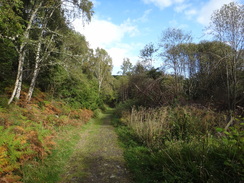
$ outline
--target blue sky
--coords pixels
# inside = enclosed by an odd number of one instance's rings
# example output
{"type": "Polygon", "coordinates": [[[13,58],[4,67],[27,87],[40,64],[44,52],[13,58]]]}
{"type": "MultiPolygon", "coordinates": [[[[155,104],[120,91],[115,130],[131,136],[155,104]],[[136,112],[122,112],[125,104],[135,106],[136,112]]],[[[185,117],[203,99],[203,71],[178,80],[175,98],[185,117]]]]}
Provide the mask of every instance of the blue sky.
{"type": "MultiPolygon", "coordinates": [[[[209,38],[209,36],[204,36],[204,28],[209,25],[210,18],[213,11],[220,8],[224,4],[232,3],[232,0],[91,0],[94,4],[94,9],[95,13],[91,22],[83,27],[80,20],[76,20],[73,24],[76,30],[85,35],[87,40],[89,43],[91,48],[95,48],[99,47],[105,49],[113,59],[113,74],[117,74],[123,61],[123,58],[129,58],[134,65],[139,59],[138,57],[141,49],[147,44],[151,42],[157,44],[161,35],[162,31],[169,27],[179,28],[187,32],[191,32],[194,42],[198,42],[209,38]]],[[[159,60],[153,64],[158,68],[163,62],[159,60]]],[[[236,2],[243,4],[244,0],[237,0],[236,2]]]]}

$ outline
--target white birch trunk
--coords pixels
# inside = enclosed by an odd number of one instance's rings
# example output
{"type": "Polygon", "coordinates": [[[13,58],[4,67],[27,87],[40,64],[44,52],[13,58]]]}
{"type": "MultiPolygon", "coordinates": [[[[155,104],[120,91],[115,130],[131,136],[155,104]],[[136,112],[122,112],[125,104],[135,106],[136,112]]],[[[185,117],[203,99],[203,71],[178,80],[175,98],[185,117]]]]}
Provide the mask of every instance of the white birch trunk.
{"type": "Polygon", "coordinates": [[[39,63],[40,65],[41,60],[40,58],[41,46],[42,42],[40,40],[38,43],[37,49],[35,66],[32,79],[31,82],[28,93],[26,97],[26,100],[29,101],[30,101],[33,93],[36,81],[36,79],[38,75],[40,68],[39,63]]]}
{"type": "Polygon", "coordinates": [[[18,62],[19,62],[17,74],[15,85],[14,89],[13,90],[12,94],[8,102],[8,104],[12,103],[12,102],[14,98],[18,99],[20,98],[21,86],[22,86],[23,70],[25,55],[25,47],[29,38],[29,33],[32,26],[32,21],[33,23],[34,18],[36,15],[39,8],[41,7],[42,3],[41,1],[40,3],[32,13],[28,24],[23,36],[24,41],[22,42],[20,46],[18,62]]]}
{"type": "Polygon", "coordinates": [[[20,96],[21,85],[22,83],[23,67],[25,54],[24,47],[26,45],[22,44],[21,45],[19,52],[19,62],[17,75],[15,83],[15,86],[10,99],[9,98],[8,104],[10,104],[13,100],[15,96],[18,100],[20,96]]]}
{"type": "Polygon", "coordinates": [[[45,57],[44,55],[41,59],[41,46],[43,42],[43,37],[45,30],[47,26],[47,22],[48,20],[53,14],[55,10],[58,6],[57,7],[53,7],[53,9],[47,17],[46,17],[42,27],[41,33],[40,34],[38,43],[37,48],[35,62],[35,66],[32,78],[29,89],[28,93],[26,97],[26,100],[29,102],[31,100],[32,96],[35,86],[38,74],[39,74],[40,68],[41,67],[40,64],[43,60],[47,59],[47,58],[50,54],[51,53],[47,51],[50,46],[53,39],[53,34],[49,42],[49,45],[48,43],[45,51],[48,52],[45,59],[44,57],[45,57]]]}

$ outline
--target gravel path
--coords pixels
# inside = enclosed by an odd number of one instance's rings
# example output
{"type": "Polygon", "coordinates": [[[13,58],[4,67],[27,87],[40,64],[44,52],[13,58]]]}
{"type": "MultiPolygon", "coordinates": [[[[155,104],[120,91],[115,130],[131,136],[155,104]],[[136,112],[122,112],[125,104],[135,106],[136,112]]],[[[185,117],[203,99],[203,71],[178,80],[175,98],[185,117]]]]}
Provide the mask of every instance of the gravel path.
{"type": "Polygon", "coordinates": [[[110,124],[111,120],[109,115],[105,115],[100,122],[91,123],[86,127],[85,131],[81,133],[81,139],[76,148],[75,152],[66,168],[67,170],[63,177],[62,183],[120,183],[131,183],[130,175],[125,166],[125,162],[123,156],[123,150],[119,147],[118,142],[118,138],[113,128],[110,124]]]}

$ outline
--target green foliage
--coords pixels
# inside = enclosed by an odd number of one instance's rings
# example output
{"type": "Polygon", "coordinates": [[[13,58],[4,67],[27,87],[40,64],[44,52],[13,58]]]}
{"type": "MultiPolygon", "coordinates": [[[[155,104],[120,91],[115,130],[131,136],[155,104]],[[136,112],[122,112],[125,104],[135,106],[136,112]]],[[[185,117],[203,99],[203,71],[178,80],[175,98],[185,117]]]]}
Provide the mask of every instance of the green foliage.
{"type": "Polygon", "coordinates": [[[94,110],[95,109],[99,107],[99,97],[96,86],[93,85],[88,83],[77,83],[73,81],[73,82],[69,80],[70,81],[67,81],[66,85],[63,85],[59,95],[60,95],[61,98],[68,103],[74,108],[78,109],[79,108],[86,108],[94,110]]]}
{"type": "Polygon", "coordinates": [[[119,136],[119,138],[123,144],[123,145],[125,148],[130,147],[136,147],[141,144],[140,140],[139,139],[136,135],[133,130],[125,126],[121,126],[121,123],[120,125],[116,130],[119,136]]]}
{"type": "Polygon", "coordinates": [[[14,37],[19,34],[23,32],[24,24],[23,26],[24,21],[22,17],[20,16],[22,15],[21,10],[23,7],[23,1],[19,0],[11,0],[7,1],[3,1],[1,2],[0,11],[0,33],[6,36],[14,37]]]}
{"type": "MultiPolygon", "coordinates": [[[[234,126],[229,128],[227,131],[222,128],[217,128],[217,131],[222,133],[223,134],[222,139],[222,145],[223,147],[227,147],[232,150],[231,151],[229,154],[233,155],[229,157],[223,157],[226,158],[224,164],[231,172],[238,172],[239,174],[242,178],[243,181],[244,179],[244,171],[242,167],[242,166],[244,163],[244,132],[243,130],[244,124],[243,122],[239,122],[241,123],[234,125],[234,126]]],[[[226,154],[222,154],[222,156],[226,156],[226,154]]]]}
{"type": "Polygon", "coordinates": [[[2,41],[0,38],[0,82],[0,93],[2,93],[6,92],[5,89],[7,87],[11,84],[13,84],[12,77],[13,72],[13,68],[16,67],[17,53],[11,41],[10,40],[6,40],[2,41]]]}
{"type": "MultiPolygon", "coordinates": [[[[42,79],[47,80],[49,80],[53,93],[54,97],[64,101],[74,108],[77,109],[81,108],[85,108],[94,110],[102,106],[103,102],[103,101],[99,94],[98,89],[96,82],[92,79],[89,80],[86,75],[81,73],[81,71],[76,70],[77,68],[74,70],[71,69],[72,74],[68,72],[63,68],[59,66],[57,66],[52,68],[48,74],[46,73],[42,79]]],[[[45,82],[47,81],[42,81],[45,82]]]]}
{"type": "Polygon", "coordinates": [[[139,112],[132,112],[132,115],[138,115],[138,118],[133,116],[125,117],[129,114],[124,112],[120,123],[115,123],[118,125],[117,130],[119,137],[125,148],[125,158],[130,169],[134,175],[135,182],[190,182],[194,183],[201,182],[240,182],[244,180],[243,163],[243,123],[232,127],[228,131],[224,131],[223,128],[218,128],[218,134],[215,130],[215,127],[222,118],[218,118],[218,114],[210,112],[202,111],[200,109],[176,107],[176,108],[169,108],[166,114],[159,113],[164,109],[149,109],[143,110],[141,107],[139,112]],[[143,129],[147,129],[151,131],[155,129],[150,126],[146,126],[134,125],[127,121],[130,119],[136,119],[134,123],[139,124],[139,119],[143,119],[143,123],[153,123],[149,120],[157,120],[157,123],[163,123],[161,131],[162,131],[160,138],[155,138],[155,140],[162,140],[164,143],[159,146],[152,146],[147,142],[155,143],[152,141],[147,141],[148,137],[147,130],[144,130],[145,136],[142,136],[143,129]],[[129,126],[124,126],[126,124],[129,126]]]}
{"type": "MultiPolygon", "coordinates": [[[[1,95],[0,98],[1,96],[0,104],[0,108],[4,108],[3,109],[8,107],[8,99],[6,95],[1,95]]],[[[1,113],[1,109],[0,111],[1,113]]]]}
{"type": "Polygon", "coordinates": [[[52,101],[47,101],[44,94],[40,91],[36,91],[33,99],[37,104],[30,104],[23,103],[24,108],[17,105],[11,105],[6,108],[0,107],[0,182],[6,181],[11,182],[18,182],[21,178],[23,172],[19,169],[29,160],[33,166],[36,166],[38,162],[42,161],[52,153],[51,151],[55,144],[53,140],[57,131],[63,127],[74,126],[75,129],[80,126],[86,123],[91,119],[93,112],[89,110],[83,109],[74,110],[64,103],[52,101]]]}
{"type": "Polygon", "coordinates": [[[133,106],[137,104],[137,101],[133,100],[126,100],[125,102],[121,102],[116,106],[114,114],[118,117],[121,118],[124,111],[129,111],[131,110],[133,106]]]}
{"type": "Polygon", "coordinates": [[[121,64],[122,75],[130,75],[132,70],[132,63],[131,63],[129,58],[124,58],[123,61],[122,66],[121,64]]]}
{"type": "Polygon", "coordinates": [[[99,118],[100,117],[102,113],[101,109],[96,109],[94,112],[93,117],[95,118],[99,118]]]}
{"type": "Polygon", "coordinates": [[[238,157],[235,152],[228,146],[223,146],[221,142],[213,139],[207,139],[196,139],[188,143],[181,141],[174,141],[168,142],[167,146],[158,151],[152,151],[146,147],[136,146],[138,147],[126,147],[125,152],[125,158],[131,171],[134,173],[136,182],[197,182],[239,182],[243,180],[243,174],[242,163],[238,157]]]}
{"type": "Polygon", "coordinates": [[[223,141],[225,143],[229,143],[229,144],[234,146],[238,149],[243,149],[244,141],[244,130],[243,132],[244,123],[239,123],[241,124],[237,124],[232,127],[229,127],[229,130],[225,131],[227,130],[222,130],[226,136],[224,136],[223,141]]]}
{"type": "Polygon", "coordinates": [[[174,111],[173,110],[173,114],[171,114],[171,118],[170,121],[172,121],[172,124],[169,124],[172,126],[169,133],[171,135],[170,139],[185,140],[189,140],[186,138],[189,138],[191,133],[193,129],[191,129],[192,125],[190,123],[192,122],[188,113],[183,109],[184,110],[176,111],[178,110],[174,111]]]}
{"type": "Polygon", "coordinates": [[[7,128],[9,129],[4,129],[3,126],[0,126],[0,178],[0,182],[4,176],[7,181],[10,177],[10,179],[18,181],[19,180],[18,175],[20,175],[19,169],[22,164],[21,162],[22,162],[30,157],[34,154],[34,151],[32,150],[30,145],[25,134],[19,134],[15,132],[19,129],[22,130],[21,127],[15,126],[7,128]],[[14,170],[17,173],[13,174],[14,170]]]}
{"type": "Polygon", "coordinates": [[[57,144],[56,145],[54,150],[53,148],[51,155],[46,158],[45,161],[39,162],[29,162],[24,165],[21,170],[23,171],[23,176],[22,181],[26,183],[32,183],[34,179],[36,183],[40,183],[47,182],[47,183],[51,183],[60,181],[60,176],[65,170],[65,166],[67,162],[72,154],[74,150],[74,146],[75,146],[79,139],[79,135],[78,135],[82,129],[80,127],[78,128],[73,126],[67,127],[69,126],[66,126],[59,130],[56,140],[57,144]]]}

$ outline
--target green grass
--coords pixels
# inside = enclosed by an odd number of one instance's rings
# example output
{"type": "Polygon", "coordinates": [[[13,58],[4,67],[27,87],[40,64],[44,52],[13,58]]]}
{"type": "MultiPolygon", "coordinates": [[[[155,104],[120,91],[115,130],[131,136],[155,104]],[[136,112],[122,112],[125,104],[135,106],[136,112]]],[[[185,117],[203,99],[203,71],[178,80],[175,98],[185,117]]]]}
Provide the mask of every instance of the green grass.
{"type": "Polygon", "coordinates": [[[230,131],[231,134],[218,138],[208,134],[200,136],[191,136],[191,140],[179,139],[172,139],[165,141],[163,135],[161,138],[166,142],[162,146],[155,149],[151,148],[137,136],[136,132],[129,127],[119,122],[119,119],[114,119],[114,123],[117,128],[117,132],[120,140],[125,151],[124,156],[130,171],[133,173],[135,182],[142,183],[152,183],[156,182],[167,183],[173,183],[177,182],[182,183],[228,183],[230,182],[235,183],[244,182],[244,171],[242,167],[244,162],[243,137],[243,133],[240,128],[235,128],[230,131]]]}
{"type": "Polygon", "coordinates": [[[105,118],[107,114],[100,113],[99,117],[91,119],[88,123],[82,126],[67,126],[59,127],[58,133],[56,139],[55,138],[56,146],[48,157],[41,161],[38,160],[27,163],[22,167],[23,177],[22,181],[25,183],[52,183],[61,181],[61,176],[66,170],[66,165],[69,161],[70,157],[71,157],[75,150],[76,145],[80,139],[80,134],[92,126],[92,130],[89,131],[90,134],[97,132],[97,128],[99,128],[101,122],[101,118],[105,118]]]}
{"type": "Polygon", "coordinates": [[[51,155],[50,155],[42,161],[39,161],[27,163],[22,168],[23,173],[23,177],[22,181],[26,183],[34,183],[32,182],[39,183],[52,183],[57,182],[60,180],[60,176],[65,170],[65,166],[67,163],[71,155],[73,154],[75,146],[80,139],[80,138],[79,134],[83,131],[90,125],[95,122],[92,119],[89,123],[81,127],[67,126],[60,128],[55,142],[57,143],[56,147],[53,149],[51,155]]]}

